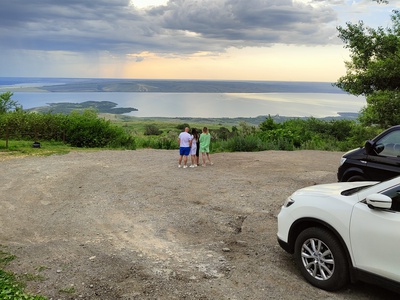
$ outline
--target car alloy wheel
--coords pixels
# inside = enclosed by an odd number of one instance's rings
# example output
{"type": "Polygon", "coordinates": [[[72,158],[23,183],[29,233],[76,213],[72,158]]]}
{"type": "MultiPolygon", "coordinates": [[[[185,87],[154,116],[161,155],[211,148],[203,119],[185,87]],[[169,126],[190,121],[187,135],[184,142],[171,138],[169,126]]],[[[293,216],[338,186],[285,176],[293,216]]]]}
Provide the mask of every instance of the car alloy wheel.
{"type": "Polygon", "coordinates": [[[314,238],[310,238],[303,243],[301,250],[301,259],[304,267],[312,277],[318,280],[326,280],[330,278],[334,272],[335,266],[335,261],[333,255],[331,251],[324,242],[318,239],[314,238]]]}
{"type": "Polygon", "coordinates": [[[304,278],[313,285],[319,288],[331,291],[337,290],[343,288],[349,281],[349,268],[345,253],[341,244],[334,234],[325,228],[312,227],[304,230],[298,235],[295,244],[295,260],[299,267],[304,278]]]}

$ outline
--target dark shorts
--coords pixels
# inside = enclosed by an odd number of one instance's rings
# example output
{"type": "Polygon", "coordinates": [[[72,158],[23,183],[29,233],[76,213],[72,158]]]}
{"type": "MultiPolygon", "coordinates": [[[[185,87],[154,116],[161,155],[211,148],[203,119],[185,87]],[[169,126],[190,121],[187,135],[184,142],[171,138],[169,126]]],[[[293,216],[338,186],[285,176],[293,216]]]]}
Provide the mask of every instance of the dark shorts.
{"type": "Polygon", "coordinates": [[[180,147],[179,151],[180,153],[180,155],[189,156],[190,152],[190,147],[180,147]]]}

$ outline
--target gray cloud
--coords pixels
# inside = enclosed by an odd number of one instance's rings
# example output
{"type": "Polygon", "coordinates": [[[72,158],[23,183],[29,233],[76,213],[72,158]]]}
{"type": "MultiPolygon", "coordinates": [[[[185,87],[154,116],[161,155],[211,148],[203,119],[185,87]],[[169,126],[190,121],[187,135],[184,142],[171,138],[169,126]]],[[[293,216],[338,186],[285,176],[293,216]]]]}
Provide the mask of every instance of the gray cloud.
{"type": "Polygon", "coordinates": [[[84,52],[107,51],[115,55],[121,55],[146,51],[162,54],[188,54],[200,51],[211,52],[221,52],[228,47],[267,46],[277,43],[292,44],[327,44],[336,33],[335,26],[329,25],[337,19],[334,10],[328,5],[311,6],[286,0],[180,0],[170,1],[165,5],[145,10],[141,10],[129,5],[130,0],[98,0],[94,1],[78,0],[59,1],[47,0],[2,0],[0,12],[0,36],[2,41],[0,48],[7,49],[84,52]]]}

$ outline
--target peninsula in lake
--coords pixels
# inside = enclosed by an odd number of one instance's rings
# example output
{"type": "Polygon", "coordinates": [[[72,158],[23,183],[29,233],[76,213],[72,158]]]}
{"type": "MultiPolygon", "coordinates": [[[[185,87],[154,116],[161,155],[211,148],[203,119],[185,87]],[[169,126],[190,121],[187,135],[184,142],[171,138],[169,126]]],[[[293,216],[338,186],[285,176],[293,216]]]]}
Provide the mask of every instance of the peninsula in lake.
{"type": "Polygon", "coordinates": [[[129,107],[116,107],[118,104],[110,101],[88,101],[80,103],[68,103],[70,102],[62,103],[48,103],[48,106],[44,106],[36,107],[30,109],[26,109],[26,111],[30,111],[46,113],[50,112],[51,113],[61,113],[68,114],[74,111],[82,111],[86,109],[95,109],[98,113],[119,114],[123,114],[128,113],[134,111],[138,111],[138,109],[129,107]]]}

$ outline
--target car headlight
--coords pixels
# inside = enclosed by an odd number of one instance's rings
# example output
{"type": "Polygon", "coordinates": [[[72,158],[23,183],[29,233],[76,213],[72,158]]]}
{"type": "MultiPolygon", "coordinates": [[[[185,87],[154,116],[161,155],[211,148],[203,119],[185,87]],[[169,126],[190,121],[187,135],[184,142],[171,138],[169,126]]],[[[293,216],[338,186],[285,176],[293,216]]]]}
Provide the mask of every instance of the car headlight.
{"type": "Polygon", "coordinates": [[[295,201],[290,197],[288,197],[285,202],[284,201],[283,207],[288,207],[292,205],[295,201]]]}
{"type": "Polygon", "coordinates": [[[340,160],[340,166],[341,166],[345,163],[346,159],[347,158],[342,157],[340,160]]]}

